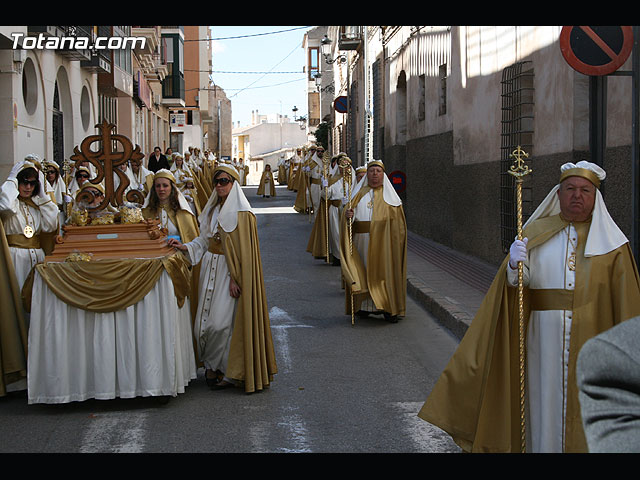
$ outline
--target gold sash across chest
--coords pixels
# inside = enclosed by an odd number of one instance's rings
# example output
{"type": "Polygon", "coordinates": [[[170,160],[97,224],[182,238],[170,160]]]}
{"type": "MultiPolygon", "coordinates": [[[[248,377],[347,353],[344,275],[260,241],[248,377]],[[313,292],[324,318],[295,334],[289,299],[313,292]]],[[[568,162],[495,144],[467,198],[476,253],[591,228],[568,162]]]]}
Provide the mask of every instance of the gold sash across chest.
{"type": "Polygon", "coordinates": [[[29,238],[22,234],[7,234],[6,236],[9,246],[12,247],[28,249],[37,249],[41,248],[40,238],[39,235],[34,235],[33,237],[29,238]]]}
{"type": "Polygon", "coordinates": [[[209,244],[208,251],[214,254],[223,255],[224,255],[224,251],[223,249],[221,240],[218,235],[218,237],[213,237],[209,239],[209,244]]]}

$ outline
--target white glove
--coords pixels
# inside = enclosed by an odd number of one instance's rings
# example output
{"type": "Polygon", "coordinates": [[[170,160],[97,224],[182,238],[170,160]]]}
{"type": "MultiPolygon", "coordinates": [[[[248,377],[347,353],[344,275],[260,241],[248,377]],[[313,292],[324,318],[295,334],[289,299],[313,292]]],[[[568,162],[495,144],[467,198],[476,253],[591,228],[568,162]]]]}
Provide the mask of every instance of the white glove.
{"type": "Polygon", "coordinates": [[[66,194],[64,194],[63,197],[65,203],[70,203],[74,200],[73,199],[70,195],[66,194]]]}
{"type": "Polygon", "coordinates": [[[328,181],[324,178],[322,178],[322,187],[324,188],[328,187],[328,181]]]}
{"type": "Polygon", "coordinates": [[[510,257],[509,264],[512,269],[517,268],[517,264],[520,260],[523,262],[527,260],[527,248],[528,238],[524,238],[522,241],[516,239],[512,244],[510,248],[510,257]]]}
{"type": "Polygon", "coordinates": [[[39,205],[51,200],[50,195],[46,191],[46,181],[43,172],[38,170],[38,178],[40,185],[39,191],[36,196],[40,200],[37,202],[39,205]]]}
{"type": "Polygon", "coordinates": [[[15,164],[12,168],[8,177],[8,179],[16,180],[17,178],[17,174],[19,173],[23,166],[25,161],[24,160],[15,164]]]}
{"type": "Polygon", "coordinates": [[[341,200],[343,206],[345,206],[348,202],[348,200],[346,196],[343,196],[341,200]]]}

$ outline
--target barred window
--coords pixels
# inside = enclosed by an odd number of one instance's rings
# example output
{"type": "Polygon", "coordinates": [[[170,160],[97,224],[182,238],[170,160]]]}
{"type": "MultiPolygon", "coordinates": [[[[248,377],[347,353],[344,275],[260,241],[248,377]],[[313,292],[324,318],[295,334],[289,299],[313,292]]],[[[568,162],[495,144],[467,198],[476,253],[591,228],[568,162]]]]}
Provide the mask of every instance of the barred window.
{"type": "Polygon", "coordinates": [[[447,89],[447,64],[439,65],[439,78],[440,82],[439,97],[439,115],[446,115],[447,89]]]}
{"type": "MultiPolygon", "coordinates": [[[[502,89],[501,100],[502,117],[501,122],[501,157],[500,164],[501,184],[500,189],[501,235],[503,252],[507,253],[517,234],[517,212],[515,179],[508,171],[514,160],[511,155],[519,146],[528,154],[530,160],[533,153],[534,99],[534,71],[530,61],[516,63],[503,70],[501,85],[502,89]]],[[[531,189],[524,180],[522,188],[522,202],[523,224],[532,212],[531,189]]]]}

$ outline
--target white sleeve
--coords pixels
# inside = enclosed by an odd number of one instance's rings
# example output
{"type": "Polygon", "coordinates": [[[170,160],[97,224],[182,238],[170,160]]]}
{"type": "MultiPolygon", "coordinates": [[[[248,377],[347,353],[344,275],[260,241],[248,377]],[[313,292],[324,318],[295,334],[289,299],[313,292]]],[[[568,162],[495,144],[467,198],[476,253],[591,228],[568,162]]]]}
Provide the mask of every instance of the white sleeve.
{"type": "Polygon", "coordinates": [[[187,256],[192,265],[195,265],[199,263],[204,255],[208,251],[209,243],[209,239],[205,237],[201,234],[201,235],[190,242],[184,244],[187,248],[187,256]]]}
{"type": "MultiPolygon", "coordinates": [[[[512,269],[508,261],[507,264],[507,283],[514,287],[518,287],[518,268],[512,269]]],[[[523,262],[523,285],[527,286],[529,283],[529,269],[528,262],[523,262]]]]}
{"type": "Polygon", "coordinates": [[[19,194],[17,185],[16,181],[9,179],[0,188],[0,212],[11,212],[17,215],[18,211],[18,206],[19,202],[18,198],[19,194]]]}

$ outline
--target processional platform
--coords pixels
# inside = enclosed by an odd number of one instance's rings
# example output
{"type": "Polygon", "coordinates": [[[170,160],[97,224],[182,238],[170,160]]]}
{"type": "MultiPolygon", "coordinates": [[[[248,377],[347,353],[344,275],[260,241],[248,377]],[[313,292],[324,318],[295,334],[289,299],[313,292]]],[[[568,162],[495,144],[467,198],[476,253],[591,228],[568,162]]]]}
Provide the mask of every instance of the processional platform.
{"type": "MultiPolygon", "coordinates": [[[[182,254],[167,246],[167,230],[160,227],[160,220],[143,220],[140,206],[145,201],[141,191],[131,190],[124,195],[130,179],[117,167],[131,159],[141,159],[145,156],[125,136],[114,134],[115,125],[104,122],[95,126],[101,134],[88,136],[70,159],[78,164],[88,161],[95,166],[98,175],[88,182],[104,185],[104,199],[97,207],[75,213],[55,241],[53,252],[34,268],[29,292],[22,295],[29,298],[30,320],[28,343],[28,403],[65,403],[90,399],[110,399],[154,396],[166,398],[183,393],[190,380],[197,378],[191,323],[190,292],[191,268],[182,254]],[[94,141],[100,145],[96,151],[89,148],[94,141]],[[114,174],[121,180],[114,189],[114,174]],[[117,151],[113,147],[119,143],[123,148],[117,151]]],[[[85,204],[97,204],[92,192],[82,192],[87,195],[85,204]]]]}

